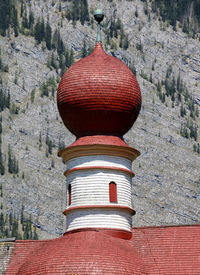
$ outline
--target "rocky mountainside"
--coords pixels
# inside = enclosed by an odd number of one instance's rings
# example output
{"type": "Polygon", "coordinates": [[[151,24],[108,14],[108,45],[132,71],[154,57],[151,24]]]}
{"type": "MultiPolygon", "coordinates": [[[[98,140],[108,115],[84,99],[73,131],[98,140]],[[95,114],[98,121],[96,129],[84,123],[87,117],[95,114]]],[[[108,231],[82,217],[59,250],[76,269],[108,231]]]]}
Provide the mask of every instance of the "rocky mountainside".
{"type": "MultiPolygon", "coordinates": [[[[96,25],[93,20],[93,11],[98,7],[98,1],[90,0],[81,2],[77,0],[68,1],[40,0],[16,1],[14,10],[18,15],[17,29],[12,22],[0,38],[1,59],[0,96],[1,143],[0,162],[1,212],[5,215],[11,213],[18,219],[22,214],[29,218],[36,227],[40,238],[56,237],[65,231],[65,218],[62,213],[65,208],[65,200],[66,194],[64,173],[66,166],[57,155],[58,150],[73,142],[74,138],[64,127],[59,116],[56,104],[56,89],[62,73],[73,62],[88,54],[95,43],[96,33],[96,25]]],[[[135,124],[125,137],[127,143],[140,151],[141,155],[133,164],[133,170],[136,175],[133,181],[133,198],[136,214],[133,219],[133,226],[143,226],[167,224],[189,224],[200,223],[200,120],[199,116],[200,104],[200,40],[198,34],[184,33],[180,22],[176,22],[175,26],[170,25],[168,21],[164,22],[158,11],[153,13],[151,1],[136,1],[105,0],[100,2],[105,14],[103,33],[104,47],[108,53],[117,57],[127,64],[135,72],[141,88],[143,100],[142,110],[135,124]]]]}

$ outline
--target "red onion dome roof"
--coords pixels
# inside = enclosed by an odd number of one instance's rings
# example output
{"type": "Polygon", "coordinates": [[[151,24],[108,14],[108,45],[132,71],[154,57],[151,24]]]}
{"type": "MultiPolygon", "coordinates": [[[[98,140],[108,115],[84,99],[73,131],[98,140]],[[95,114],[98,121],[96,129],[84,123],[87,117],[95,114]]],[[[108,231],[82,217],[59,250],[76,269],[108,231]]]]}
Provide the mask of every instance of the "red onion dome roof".
{"type": "Polygon", "coordinates": [[[137,274],[143,274],[143,262],[139,256],[137,250],[133,245],[131,240],[122,239],[117,237],[113,237],[103,233],[98,232],[94,231],[83,231],[75,233],[67,234],[63,237],[45,242],[38,248],[31,253],[31,257],[28,257],[24,264],[20,267],[17,273],[25,275],[28,274],[36,275],[41,274],[64,274],[68,275],[75,274],[83,275],[88,274],[108,274],[112,275],[137,274]]]}
{"type": "Polygon", "coordinates": [[[140,88],[136,79],[130,69],[122,62],[118,59],[105,53],[101,43],[96,43],[95,49],[91,55],[78,61],[69,68],[65,73],[62,78],[58,88],[57,98],[58,108],[63,121],[66,127],[74,134],[78,137],[88,135],[113,135],[122,136],[130,129],[137,118],[141,107],[141,95],[140,88]]]}

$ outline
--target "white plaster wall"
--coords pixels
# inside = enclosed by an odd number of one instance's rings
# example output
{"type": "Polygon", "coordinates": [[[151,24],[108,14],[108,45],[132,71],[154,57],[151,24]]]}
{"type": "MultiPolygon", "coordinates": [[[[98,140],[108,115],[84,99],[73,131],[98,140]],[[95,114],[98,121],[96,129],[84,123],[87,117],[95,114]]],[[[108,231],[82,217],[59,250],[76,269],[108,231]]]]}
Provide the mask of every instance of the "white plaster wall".
{"type": "Polygon", "coordinates": [[[132,162],[126,158],[113,156],[101,155],[96,155],[94,156],[89,156],[79,157],[72,159],[67,162],[67,168],[69,169],[81,167],[100,166],[110,166],[122,168],[131,170],[131,168],[132,162]]]}
{"type": "Polygon", "coordinates": [[[107,209],[109,210],[101,209],[83,209],[81,210],[76,210],[72,212],[67,215],[67,231],[76,229],[85,228],[110,228],[115,229],[130,230],[131,228],[131,216],[128,212],[124,212],[119,210],[113,210],[107,209]]]}
{"type": "Polygon", "coordinates": [[[91,170],[77,170],[71,173],[67,177],[67,185],[71,183],[71,206],[92,205],[103,205],[114,204],[109,202],[109,184],[112,180],[116,183],[117,187],[117,200],[118,200],[117,204],[119,205],[132,207],[132,203],[131,188],[132,179],[130,175],[126,173],[121,171],[102,169],[93,169],[91,170]]]}

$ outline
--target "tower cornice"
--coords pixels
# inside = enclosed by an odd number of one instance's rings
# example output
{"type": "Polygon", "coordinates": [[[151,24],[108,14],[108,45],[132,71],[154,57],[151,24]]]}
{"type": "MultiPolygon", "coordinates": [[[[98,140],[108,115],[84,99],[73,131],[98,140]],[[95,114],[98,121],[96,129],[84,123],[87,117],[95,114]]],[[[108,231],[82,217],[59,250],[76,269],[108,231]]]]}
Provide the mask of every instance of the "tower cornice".
{"type": "Polygon", "coordinates": [[[135,210],[129,207],[120,205],[83,205],[81,206],[77,206],[71,207],[71,206],[64,210],[63,213],[65,215],[66,215],[70,212],[82,209],[115,209],[128,212],[132,215],[135,215],[135,210]]]}
{"type": "Polygon", "coordinates": [[[141,153],[137,150],[128,146],[109,145],[107,144],[88,144],[84,145],[70,146],[60,151],[58,155],[62,157],[65,161],[69,161],[70,159],[83,156],[102,155],[116,156],[126,158],[132,161],[136,159],[140,154],[141,153]]]}
{"type": "Polygon", "coordinates": [[[99,170],[97,169],[104,170],[112,170],[120,172],[124,172],[128,174],[132,177],[136,176],[135,175],[131,170],[117,167],[107,166],[99,166],[101,165],[98,166],[78,167],[66,170],[64,173],[64,174],[66,177],[71,173],[76,172],[74,171],[87,170],[99,170]]]}

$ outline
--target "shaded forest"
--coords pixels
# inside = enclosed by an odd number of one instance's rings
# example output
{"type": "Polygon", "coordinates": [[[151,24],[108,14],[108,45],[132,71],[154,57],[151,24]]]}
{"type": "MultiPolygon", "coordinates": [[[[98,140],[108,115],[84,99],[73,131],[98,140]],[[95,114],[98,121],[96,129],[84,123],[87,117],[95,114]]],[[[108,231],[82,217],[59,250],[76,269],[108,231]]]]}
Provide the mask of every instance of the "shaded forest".
{"type": "Polygon", "coordinates": [[[196,34],[199,30],[200,26],[200,0],[175,0],[177,1],[170,0],[172,1],[166,0],[153,0],[152,3],[152,11],[158,13],[159,11],[161,18],[162,16],[163,21],[169,21],[169,22],[176,30],[176,22],[179,21],[184,32],[196,34]]]}

